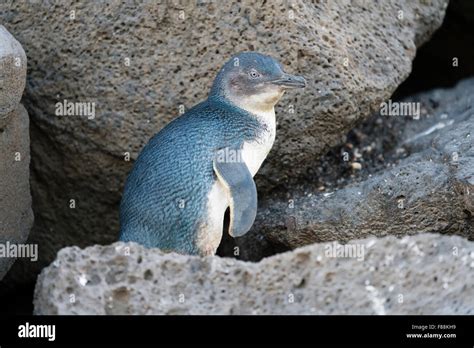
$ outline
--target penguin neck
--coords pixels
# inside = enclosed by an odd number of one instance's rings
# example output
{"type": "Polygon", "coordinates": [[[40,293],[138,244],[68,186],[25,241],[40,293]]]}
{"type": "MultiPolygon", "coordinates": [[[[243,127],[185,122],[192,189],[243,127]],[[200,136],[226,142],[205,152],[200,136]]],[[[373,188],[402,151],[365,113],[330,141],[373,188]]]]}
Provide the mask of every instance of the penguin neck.
{"type": "Polygon", "coordinates": [[[244,110],[254,116],[258,118],[258,119],[266,124],[274,124],[275,122],[275,113],[274,106],[273,106],[266,108],[256,108],[248,105],[242,104],[234,104],[238,107],[244,110]]]}
{"type": "Polygon", "coordinates": [[[275,125],[275,108],[274,110],[275,103],[272,102],[268,103],[258,103],[251,99],[229,98],[228,97],[228,101],[233,105],[245,111],[258,119],[259,121],[271,126],[275,125]]]}

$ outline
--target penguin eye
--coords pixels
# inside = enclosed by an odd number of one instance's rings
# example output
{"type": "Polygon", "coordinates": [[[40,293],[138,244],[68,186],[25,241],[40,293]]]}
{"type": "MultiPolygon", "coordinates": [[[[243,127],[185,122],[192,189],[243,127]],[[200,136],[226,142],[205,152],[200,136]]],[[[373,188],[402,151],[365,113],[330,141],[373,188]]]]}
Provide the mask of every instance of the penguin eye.
{"type": "Polygon", "coordinates": [[[256,70],[255,69],[251,69],[249,72],[249,77],[253,79],[255,79],[261,77],[260,73],[256,70]]]}

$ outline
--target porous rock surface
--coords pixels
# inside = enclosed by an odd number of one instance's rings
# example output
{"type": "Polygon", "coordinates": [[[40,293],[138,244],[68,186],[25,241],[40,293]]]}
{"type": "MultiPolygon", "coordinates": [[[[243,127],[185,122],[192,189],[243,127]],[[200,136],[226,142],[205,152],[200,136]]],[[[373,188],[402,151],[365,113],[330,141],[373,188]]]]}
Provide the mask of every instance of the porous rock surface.
{"type": "MultiPolygon", "coordinates": [[[[28,237],[33,221],[29,180],[30,147],[29,138],[29,117],[24,107],[19,103],[24,89],[26,76],[26,56],[20,44],[4,27],[0,25],[0,154],[0,242],[4,247],[8,246],[7,242],[16,244],[24,242],[28,237]]],[[[5,276],[15,259],[7,257],[0,257],[0,281],[5,276]]]]}
{"type": "MultiPolygon", "coordinates": [[[[267,1],[256,6],[254,1],[230,2],[145,2],[138,6],[133,1],[91,2],[14,1],[0,5],[0,19],[22,42],[29,57],[29,71],[26,104],[33,118],[31,135],[37,145],[32,148],[32,183],[37,221],[31,238],[43,247],[37,271],[53,258],[62,246],[110,242],[118,237],[118,207],[124,180],[133,163],[124,160],[127,151],[133,160],[150,137],[178,114],[181,106],[188,108],[205,98],[218,69],[232,54],[253,49],[278,58],[287,71],[304,75],[309,85],[304,91],[288,93],[277,110],[278,126],[276,144],[256,181],[261,194],[276,185],[304,175],[320,154],[343,139],[345,134],[355,123],[371,114],[382,100],[386,99],[409,74],[416,49],[441,25],[448,0],[384,1],[375,6],[366,1],[326,1],[312,2],[300,1],[267,1]],[[76,102],[95,102],[96,118],[54,116],[55,104],[65,100],[76,102]],[[70,208],[70,199],[75,199],[75,209],[70,208]]],[[[20,269],[16,274],[31,274],[20,269]]]]}
{"type": "Polygon", "coordinates": [[[204,258],[163,253],[157,249],[147,249],[135,243],[117,243],[106,246],[92,246],[85,249],[70,247],[61,250],[53,263],[42,271],[36,286],[34,302],[36,314],[284,314],[474,314],[474,284],[468,276],[474,269],[474,243],[460,237],[425,234],[398,239],[392,236],[379,239],[374,238],[352,241],[350,245],[364,252],[350,254],[334,253],[341,244],[316,244],[267,258],[258,263],[252,263],[214,256],[204,258]]]}
{"type": "Polygon", "coordinates": [[[20,43],[8,32],[4,26],[0,25],[0,76],[1,80],[0,87],[0,128],[2,128],[6,122],[6,115],[15,110],[20,101],[25,87],[27,64],[26,55],[20,43]]]}

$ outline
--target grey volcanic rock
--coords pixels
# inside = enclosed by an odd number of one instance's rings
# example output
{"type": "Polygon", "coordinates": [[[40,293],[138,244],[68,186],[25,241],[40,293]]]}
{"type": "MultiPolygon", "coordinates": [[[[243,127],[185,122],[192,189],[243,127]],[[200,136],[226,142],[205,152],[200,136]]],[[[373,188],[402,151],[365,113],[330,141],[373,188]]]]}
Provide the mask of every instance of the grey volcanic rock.
{"type": "Polygon", "coordinates": [[[427,234],[399,239],[391,237],[353,241],[350,245],[356,257],[349,257],[348,247],[344,255],[339,244],[317,244],[267,258],[257,264],[213,256],[204,258],[163,253],[157,249],[147,249],[133,243],[117,243],[107,246],[93,246],[82,250],[76,247],[62,249],[53,264],[43,270],[37,281],[34,303],[36,314],[302,314],[474,314],[473,283],[466,277],[474,271],[474,243],[460,237],[427,234]]]}
{"type": "Polygon", "coordinates": [[[250,234],[236,240],[242,259],[259,259],[259,251],[270,242],[290,249],[317,242],[338,241],[343,242],[364,237],[394,235],[399,236],[431,232],[455,234],[474,239],[474,84],[474,79],[467,79],[451,89],[430,91],[408,99],[403,102],[419,102],[423,113],[419,120],[406,117],[398,123],[402,134],[394,151],[402,150],[409,155],[392,167],[375,174],[362,181],[331,192],[320,193],[308,184],[303,191],[289,191],[293,194],[285,198],[274,196],[260,203],[257,220],[250,234]]]}
{"type": "Polygon", "coordinates": [[[6,123],[5,116],[14,111],[19,103],[25,87],[27,64],[26,55],[20,43],[0,24],[0,112],[0,129],[3,128],[6,123]]]}
{"type": "MultiPolygon", "coordinates": [[[[21,243],[25,242],[30,232],[33,222],[33,212],[31,206],[31,198],[29,180],[30,147],[29,138],[29,117],[24,107],[20,103],[16,109],[8,114],[9,123],[2,129],[0,129],[0,240],[0,244],[6,245],[7,242],[14,243],[21,243]]],[[[0,257],[0,280],[2,279],[13,263],[15,259],[0,257]]]]}
{"type": "MultiPolygon", "coordinates": [[[[29,119],[25,108],[19,103],[25,85],[26,65],[26,55],[17,40],[0,25],[0,158],[0,244],[5,247],[7,242],[14,243],[23,243],[28,237],[33,221],[29,180],[30,147],[29,138],[29,119]]],[[[13,258],[0,257],[0,281],[14,262],[13,258]]]]}
{"type": "Polygon", "coordinates": [[[39,219],[31,238],[43,246],[41,266],[53,259],[56,252],[63,246],[110,242],[118,237],[118,209],[123,183],[132,163],[124,161],[124,153],[129,152],[133,160],[150,137],[178,114],[181,106],[188,108],[205,98],[217,71],[225,60],[235,53],[244,50],[256,50],[275,56],[290,71],[305,75],[310,85],[304,92],[289,93],[276,111],[279,122],[276,143],[257,180],[260,192],[304,175],[320,154],[341,141],[355,123],[371,114],[409,74],[417,47],[427,40],[442,22],[447,0],[389,1],[373,6],[364,1],[324,1],[313,3],[298,1],[266,1],[256,8],[254,2],[162,2],[146,2],[138,6],[133,2],[45,2],[15,1],[0,6],[0,20],[21,40],[28,54],[30,67],[26,100],[28,109],[33,116],[32,136],[37,146],[33,147],[33,195],[39,219]],[[81,117],[55,117],[55,103],[65,100],[76,102],[96,102],[96,117],[91,120],[81,117]],[[75,199],[76,209],[69,208],[70,199],[75,199]]]}

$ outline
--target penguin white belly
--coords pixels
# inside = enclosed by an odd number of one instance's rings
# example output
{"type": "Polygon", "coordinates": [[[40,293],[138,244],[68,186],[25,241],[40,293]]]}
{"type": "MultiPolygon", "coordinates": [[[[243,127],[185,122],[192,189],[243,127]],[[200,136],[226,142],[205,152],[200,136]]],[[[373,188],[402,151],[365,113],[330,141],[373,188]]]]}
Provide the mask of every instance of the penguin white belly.
{"type": "MultiPolygon", "coordinates": [[[[222,238],[224,215],[226,210],[230,204],[230,192],[220,181],[216,179],[207,197],[207,218],[206,223],[200,226],[198,234],[198,247],[201,251],[201,255],[214,255],[219,245],[222,238]]],[[[254,141],[244,143],[241,155],[243,160],[246,164],[253,177],[256,174],[272,147],[275,139],[276,126],[274,109],[266,113],[260,113],[256,116],[266,125],[266,129],[260,137],[254,141]]]]}
{"type": "Polygon", "coordinates": [[[212,186],[212,187],[208,194],[207,201],[207,212],[206,223],[201,225],[198,232],[197,244],[202,256],[210,255],[214,255],[219,245],[222,238],[224,216],[225,212],[229,205],[228,190],[222,185],[220,181],[216,179],[212,186]]]}
{"type": "Polygon", "coordinates": [[[265,124],[266,129],[260,137],[254,141],[250,142],[244,142],[242,153],[242,157],[253,177],[257,172],[270,151],[274,143],[276,131],[276,122],[274,109],[270,110],[272,111],[255,113],[261,122],[265,124]]]}

